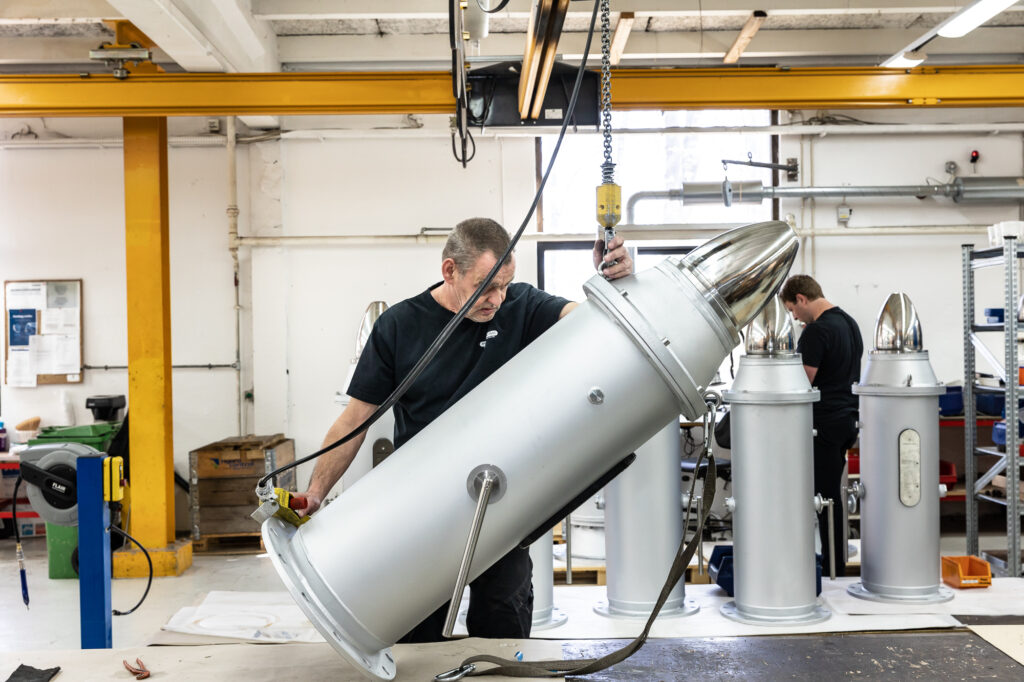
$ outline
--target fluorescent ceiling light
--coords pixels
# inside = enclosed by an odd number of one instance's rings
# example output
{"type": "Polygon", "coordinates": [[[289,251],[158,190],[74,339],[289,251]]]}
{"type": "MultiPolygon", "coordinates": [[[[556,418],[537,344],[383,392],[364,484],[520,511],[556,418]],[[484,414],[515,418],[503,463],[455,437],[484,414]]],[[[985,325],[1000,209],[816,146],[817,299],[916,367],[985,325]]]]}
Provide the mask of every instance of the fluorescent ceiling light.
{"type": "Polygon", "coordinates": [[[917,51],[911,52],[903,52],[892,56],[881,64],[882,67],[893,68],[911,68],[917,66],[925,61],[928,57],[925,53],[917,51]]]}
{"type": "Polygon", "coordinates": [[[948,38],[960,38],[1012,5],[1016,4],[1017,0],[978,0],[959,11],[936,28],[937,35],[948,38]]]}
{"type": "Polygon", "coordinates": [[[977,0],[962,9],[903,48],[882,63],[882,67],[905,68],[915,66],[925,60],[911,61],[916,53],[937,36],[952,38],[961,37],[1009,7],[1015,4],[1020,0],[977,0]]]}

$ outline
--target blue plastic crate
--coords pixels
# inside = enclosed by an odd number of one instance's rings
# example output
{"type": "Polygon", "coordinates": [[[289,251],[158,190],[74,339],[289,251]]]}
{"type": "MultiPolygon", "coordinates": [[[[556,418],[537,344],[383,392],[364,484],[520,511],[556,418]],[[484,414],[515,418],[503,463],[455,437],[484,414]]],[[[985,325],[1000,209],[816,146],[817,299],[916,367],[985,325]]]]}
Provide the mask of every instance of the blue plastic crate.
{"type": "Polygon", "coordinates": [[[708,561],[708,570],[709,578],[726,592],[730,598],[734,596],[733,571],[733,545],[718,545],[713,548],[711,556],[708,561]]]}
{"type": "Polygon", "coordinates": [[[1005,396],[1001,394],[980,393],[976,395],[976,410],[978,414],[993,415],[1002,415],[1004,410],[1005,402],[1005,396]]]}
{"type": "Polygon", "coordinates": [[[994,324],[996,323],[1004,323],[1004,308],[985,308],[983,312],[989,322],[994,324]]]}
{"type": "Polygon", "coordinates": [[[963,395],[961,386],[947,386],[945,395],[939,395],[939,402],[940,414],[944,416],[962,415],[964,412],[963,395]]]}

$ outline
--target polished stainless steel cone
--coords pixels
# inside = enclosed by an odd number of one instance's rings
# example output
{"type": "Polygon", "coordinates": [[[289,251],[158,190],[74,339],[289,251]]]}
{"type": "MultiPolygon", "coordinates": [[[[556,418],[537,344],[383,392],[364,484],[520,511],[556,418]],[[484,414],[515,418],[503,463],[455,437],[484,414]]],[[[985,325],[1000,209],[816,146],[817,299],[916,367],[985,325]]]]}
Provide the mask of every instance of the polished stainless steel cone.
{"type": "Polygon", "coordinates": [[[367,307],[360,325],[356,340],[355,352],[353,362],[356,362],[361,354],[374,325],[379,317],[388,309],[387,303],[383,301],[373,301],[367,307]]]}
{"type": "Polygon", "coordinates": [[[875,332],[874,350],[882,352],[920,352],[923,348],[923,340],[920,320],[913,304],[905,293],[899,292],[890,295],[880,311],[877,320],[875,332]]]}
{"type": "Polygon", "coordinates": [[[738,330],[746,326],[781,286],[788,274],[797,254],[798,246],[796,235],[786,223],[778,221],[768,221],[730,230],[709,241],[689,254],[683,263],[704,281],[728,311],[731,320],[738,330]]]}
{"type": "Polygon", "coordinates": [[[761,310],[748,325],[745,337],[745,343],[746,353],[750,355],[773,355],[794,354],[796,347],[792,320],[779,296],[774,296],[761,310]]]}

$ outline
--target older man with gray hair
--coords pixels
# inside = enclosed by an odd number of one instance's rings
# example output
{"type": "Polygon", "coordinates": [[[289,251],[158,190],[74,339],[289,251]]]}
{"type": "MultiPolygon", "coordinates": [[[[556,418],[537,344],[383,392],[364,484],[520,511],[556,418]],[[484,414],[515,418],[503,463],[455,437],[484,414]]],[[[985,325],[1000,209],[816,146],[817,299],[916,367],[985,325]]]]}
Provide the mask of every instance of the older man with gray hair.
{"type": "MultiPolygon", "coordinates": [[[[351,432],[383,403],[445,326],[481,284],[511,242],[504,227],[487,218],[472,218],[459,223],[447,240],[442,255],[442,281],[388,309],[377,321],[365,346],[348,389],[351,401],[329,430],[324,440],[325,447],[351,432]]],[[[516,257],[512,253],[435,358],[395,406],[395,446],[399,448],[578,305],[524,283],[513,283],[516,257]]],[[[470,636],[502,638],[529,638],[532,619],[533,596],[529,550],[515,548],[472,582],[467,624],[470,636]]],[[[311,514],[352,462],[363,441],[363,434],[318,458],[306,497],[311,514]]],[[[604,242],[599,240],[594,247],[595,267],[603,267],[602,274],[612,280],[632,273],[633,265],[620,237],[615,238],[604,255],[604,242]]],[[[446,603],[399,641],[404,642],[441,641],[447,607],[446,603]]]]}

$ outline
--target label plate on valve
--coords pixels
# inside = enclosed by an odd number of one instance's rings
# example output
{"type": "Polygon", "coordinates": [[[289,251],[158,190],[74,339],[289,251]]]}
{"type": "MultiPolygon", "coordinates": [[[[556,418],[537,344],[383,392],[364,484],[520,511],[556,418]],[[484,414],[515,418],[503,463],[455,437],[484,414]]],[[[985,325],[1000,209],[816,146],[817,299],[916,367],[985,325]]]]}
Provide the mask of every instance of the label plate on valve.
{"type": "Polygon", "coordinates": [[[921,442],[920,435],[915,429],[906,429],[901,432],[898,438],[899,452],[899,491],[900,501],[906,506],[911,507],[916,505],[920,502],[921,494],[921,442]]]}

